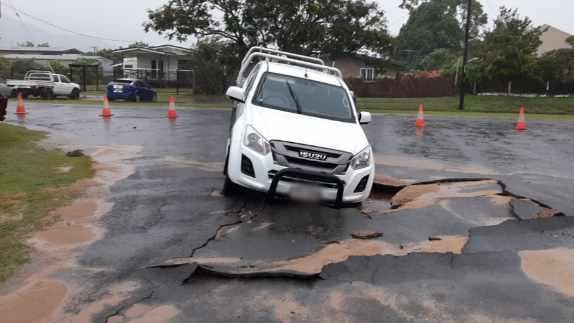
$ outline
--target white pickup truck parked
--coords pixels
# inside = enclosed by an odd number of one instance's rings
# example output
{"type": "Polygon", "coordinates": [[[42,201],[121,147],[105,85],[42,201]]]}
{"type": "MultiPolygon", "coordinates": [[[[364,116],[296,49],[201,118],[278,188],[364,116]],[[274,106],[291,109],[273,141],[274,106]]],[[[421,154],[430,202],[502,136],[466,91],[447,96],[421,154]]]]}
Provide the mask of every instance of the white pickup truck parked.
{"type": "Polygon", "coordinates": [[[372,149],[360,124],[371,122],[370,112],[357,112],[352,93],[344,82],[340,70],[325,65],[321,59],[258,47],[250,49],[243,61],[236,86],[229,87],[226,94],[234,103],[224,172],[226,176],[223,192],[227,194],[232,192],[239,186],[266,192],[270,198],[278,194],[296,198],[335,202],[338,206],[363,202],[370,194],[375,172],[372,149]]]}
{"type": "Polygon", "coordinates": [[[81,89],[79,85],[70,81],[66,76],[59,74],[55,74],[48,71],[30,71],[25,74],[24,80],[7,80],[5,84],[12,89],[12,95],[20,94],[24,97],[32,96],[46,98],[50,98],[58,96],[66,96],[74,99],[78,99],[80,95],[81,89]]]}

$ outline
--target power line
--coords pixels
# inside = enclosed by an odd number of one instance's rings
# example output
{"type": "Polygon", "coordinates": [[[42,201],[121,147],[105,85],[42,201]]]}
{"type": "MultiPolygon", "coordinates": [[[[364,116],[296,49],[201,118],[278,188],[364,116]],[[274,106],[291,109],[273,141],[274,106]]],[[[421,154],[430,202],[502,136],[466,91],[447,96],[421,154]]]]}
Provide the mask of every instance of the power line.
{"type": "MultiPolygon", "coordinates": [[[[27,25],[24,21],[19,13],[15,11],[15,14],[18,19],[23,26],[27,33],[29,38],[31,38],[31,32],[27,25]]],[[[9,0],[5,1],[10,5],[12,5],[10,1],[9,0]]]]}
{"type": "Polygon", "coordinates": [[[42,18],[37,17],[32,15],[17,8],[11,3],[6,3],[3,5],[13,10],[20,19],[22,18],[18,15],[22,15],[47,25],[65,32],[71,33],[80,36],[99,40],[119,42],[129,43],[133,40],[122,40],[96,36],[83,33],[79,32],[60,26],[42,18]]]}

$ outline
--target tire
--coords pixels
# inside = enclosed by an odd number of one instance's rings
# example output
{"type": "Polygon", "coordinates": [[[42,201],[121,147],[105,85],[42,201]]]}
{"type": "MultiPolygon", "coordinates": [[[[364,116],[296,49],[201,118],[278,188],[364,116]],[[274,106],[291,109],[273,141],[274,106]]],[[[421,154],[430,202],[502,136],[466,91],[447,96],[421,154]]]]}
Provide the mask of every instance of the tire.
{"type": "Polygon", "coordinates": [[[78,100],[80,97],[80,90],[76,88],[74,88],[71,93],[70,96],[71,99],[78,100]]]}
{"type": "Polygon", "coordinates": [[[222,190],[222,194],[225,196],[231,196],[237,193],[238,192],[240,187],[238,185],[231,181],[228,174],[228,167],[229,155],[227,155],[223,172],[225,177],[225,178],[222,190]]]}

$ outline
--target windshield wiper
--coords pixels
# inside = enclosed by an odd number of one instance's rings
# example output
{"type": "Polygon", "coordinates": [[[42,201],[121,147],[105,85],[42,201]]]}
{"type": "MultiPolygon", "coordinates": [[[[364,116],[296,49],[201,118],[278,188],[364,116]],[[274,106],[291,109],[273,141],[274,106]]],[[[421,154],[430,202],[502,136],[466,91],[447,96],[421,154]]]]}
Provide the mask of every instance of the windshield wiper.
{"type": "Polygon", "coordinates": [[[290,85],[288,81],[285,81],[286,84],[288,88],[290,94],[295,103],[297,111],[298,114],[302,114],[302,112],[301,107],[295,94],[293,90],[291,85],[290,85]]]}

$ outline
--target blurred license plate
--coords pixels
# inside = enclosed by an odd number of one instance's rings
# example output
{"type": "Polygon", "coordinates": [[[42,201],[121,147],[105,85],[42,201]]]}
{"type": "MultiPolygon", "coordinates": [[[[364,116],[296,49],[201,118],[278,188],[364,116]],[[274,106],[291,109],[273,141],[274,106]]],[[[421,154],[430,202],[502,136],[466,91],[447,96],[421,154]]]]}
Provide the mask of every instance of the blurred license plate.
{"type": "Polygon", "coordinates": [[[295,200],[310,202],[317,202],[321,200],[321,192],[319,188],[311,186],[303,185],[296,185],[291,188],[290,193],[290,197],[295,200]]]}

